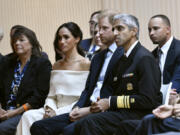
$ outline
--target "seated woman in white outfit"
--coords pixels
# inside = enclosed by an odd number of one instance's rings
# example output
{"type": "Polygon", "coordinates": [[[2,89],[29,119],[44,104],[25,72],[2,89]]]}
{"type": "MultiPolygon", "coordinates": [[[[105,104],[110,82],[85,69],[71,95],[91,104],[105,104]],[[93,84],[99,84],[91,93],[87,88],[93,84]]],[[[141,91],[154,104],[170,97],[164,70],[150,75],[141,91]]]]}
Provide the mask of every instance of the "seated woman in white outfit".
{"type": "Polygon", "coordinates": [[[53,66],[53,69],[51,73],[50,88],[50,90],[44,106],[44,108],[30,110],[24,113],[18,125],[16,135],[30,135],[30,127],[35,121],[61,114],[70,112],[70,111],[75,103],[79,98],[81,93],[85,86],[85,84],[89,71],[90,61],[82,56],[81,57],[82,52],[79,47],[79,44],[82,38],[82,33],[78,25],[72,22],[67,22],[69,23],[65,23],[59,27],[56,33],[54,43],[54,48],[57,56],[57,54],[59,54],[61,59],[56,62],[53,66]]]}

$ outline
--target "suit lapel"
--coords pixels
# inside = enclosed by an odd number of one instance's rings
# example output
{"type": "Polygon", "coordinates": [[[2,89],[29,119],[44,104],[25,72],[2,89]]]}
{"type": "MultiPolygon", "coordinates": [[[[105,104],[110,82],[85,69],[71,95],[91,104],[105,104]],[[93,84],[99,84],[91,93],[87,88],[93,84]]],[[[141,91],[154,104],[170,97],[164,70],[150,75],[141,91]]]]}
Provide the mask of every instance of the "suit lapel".
{"type": "Polygon", "coordinates": [[[112,70],[114,67],[114,66],[118,61],[124,53],[124,51],[122,47],[118,47],[114,53],[109,63],[105,74],[104,82],[105,84],[105,80],[106,81],[109,74],[112,70]]]}
{"type": "Polygon", "coordinates": [[[81,47],[84,48],[85,51],[89,51],[91,45],[92,39],[91,37],[90,39],[86,39],[83,44],[85,44],[81,47]]]}
{"type": "Polygon", "coordinates": [[[122,57],[122,59],[120,61],[119,65],[118,74],[117,72],[118,76],[121,76],[127,72],[128,72],[128,71],[130,67],[133,62],[133,60],[137,51],[141,46],[141,45],[138,41],[138,44],[134,47],[132,51],[128,57],[129,58],[123,58],[126,56],[122,57]]]}
{"type": "Polygon", "coordinates": [[[24,82],[27,82],[29,77],[30,77],[32,72],[34,71],[34,66],[33,68],[34,64],[34,60],[35,61],[33,56],[32,55],[29,65],[28,64],[27,68],[22,79],[18,90],[18,94],[20,94],[22,91],[23,84],[27,84],[24,82]]]}
{"type": "Polygon", "coordinates": [[[153,56],[156,58],[157,58],[157,54],[158,48],[157,46],[152,52],[153,56]]]}
{"type": "Polygon", "coordinates": [[[89,39],[87,42],[86,46],[86,50],[89,51],[91,45],[92,39],[89,39]]]}
{"type": "Polygon", "coordinates": [[[95,79],[92,81],[97,82],[97,80],[100,74],[102,67],[104,63],[105,58],[107,51],[108,50],[103,50],[103,51],[99,53],[99,57],[98,55],[93,63],[95,65],[92,66],[94,70],[93,71],[93,76],[95,76],[95,79]]]}
{"type": "Polygon", "coordinates": [[[165,62],[164,69],[167,67],[169,62],[173,60],[171,59],[174,59],[175,55],[174,57],[175,53],[174,47],[175,43],[175,39],[174,38],[169,49],[167,55],[165,62]]]}

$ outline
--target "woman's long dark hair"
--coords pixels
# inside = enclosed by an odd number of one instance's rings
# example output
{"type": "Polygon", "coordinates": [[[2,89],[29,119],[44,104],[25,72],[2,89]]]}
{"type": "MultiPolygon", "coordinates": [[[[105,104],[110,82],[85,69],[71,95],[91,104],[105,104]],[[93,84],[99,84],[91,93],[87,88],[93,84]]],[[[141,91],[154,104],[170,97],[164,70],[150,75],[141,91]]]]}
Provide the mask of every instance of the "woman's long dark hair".
{"type": "Polygon", "coordinates": [[[39,56],[41,56],[42,48],[38,40],[37,39],[35,32],[34,32],[30,29],[24,26],[20,25],[16,25],[12,27],[11,30],[10,36],[11,40],[11,46],[14,53],[15,53],[15,51],[13,45],[16,41],[19,38],[24,35],[25,36],[27,37],[29,41],[32,46],[32,55],[39,56]]]}
{"type": "Polygon", "coordinates": [[[72,22],[69,22],[65,23],[60,26],[59,27],[56,32],[54,42],[55,58],[56,61],[62,58],[61,54],[58,53],[59,50],[60,52],[58,45],[59,34],[58,36],[59,32],[59,30],[64,27],[68,29],[70,31],[74,38],[78,38],[79,37],[80,39],[77,45],[77,50],[80,55],[85,56],[85,55],[81,47],[80,48],[80,43],[83,37],[83,36],[82,32],[80,28],[76,23],[72,22]]]}

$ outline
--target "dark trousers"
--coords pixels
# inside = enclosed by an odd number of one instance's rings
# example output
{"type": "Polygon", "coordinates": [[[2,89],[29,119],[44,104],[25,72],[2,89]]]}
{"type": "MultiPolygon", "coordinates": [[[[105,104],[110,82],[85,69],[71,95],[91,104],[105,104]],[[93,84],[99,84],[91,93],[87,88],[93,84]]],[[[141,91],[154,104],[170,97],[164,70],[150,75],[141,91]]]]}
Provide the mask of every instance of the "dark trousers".
{"type": "Polygon", "coordinates": [[[104,112],[92,114],[89,115],[84,118],[80,119],[75,125],[75,135],[111,135],[115,133],[116,132],[119,125],[122,121],[122,120],[135,119],[140,119],[146,114],[144,114],[139,111],[135,111],[123,109],[122,109],[118,112],[112,111],[108,112],[104,112]]]}
{"type": "Polygon", "coordinates": [[[20,120],[21,116],[22,115],[18,115],[16,116],[11,118],[4,121],[0,122],[0,135],[14,135],[16,131],[16,128],[20,120]]]}
{"type": "Polygon", "coordinates": [[[180,120],[178,119],[177,119],[170,117],[167,118],[162,120],[163,119],[158,119],[152,114],[145,116],[141,122],[138,126],[136,130],[135,135],[150,135],[160,133],[162,133],[170,131],[180,131],[180,120]]]}
{"type": "Polygon", "coordinates": [[[132,135],[135,131],[138,125],[141,121],[142,120],[124,120],[126,121],[122,121],[119,125],[115,135],[132,135]]]}
{"type": "Polygon", "coordinates": [[[69,113],[65,113],[67,114],[64,114],[50,118],[45,119],[38,121],[34,122],[30,129],[31,135],[60,135],[58,134],[63,133],[63,135],[73,135],[74,129],[74,125],[76,122],[71,123],[69,120],[69,113]]]}

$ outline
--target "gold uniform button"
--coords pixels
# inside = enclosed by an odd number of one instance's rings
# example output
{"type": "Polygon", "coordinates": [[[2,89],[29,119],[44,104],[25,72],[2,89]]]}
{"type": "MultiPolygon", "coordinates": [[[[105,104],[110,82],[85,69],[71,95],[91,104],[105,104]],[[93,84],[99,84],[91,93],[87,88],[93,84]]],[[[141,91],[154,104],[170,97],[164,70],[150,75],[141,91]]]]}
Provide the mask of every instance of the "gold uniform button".
{"type": "Polygon", "coordinates": [[[131,98],[130,101],[130,103],[135,103],[135,99],[133,98],[131,98]]]}
{"type": "Polygon", "coordinates": [[[20,107],[20,104],[17,104],[17,107],[20,107]]]}
{"type": "Polygon", "coordinates": [[[133,84],[131,83],[127,83],[127,90],[133,90],[133,84]]]}
{"type": "Polygon", "coordinates": [[[115,77],[114,76],[113,81],[117,81],[118,79],[119,78],[115,77]]]}

